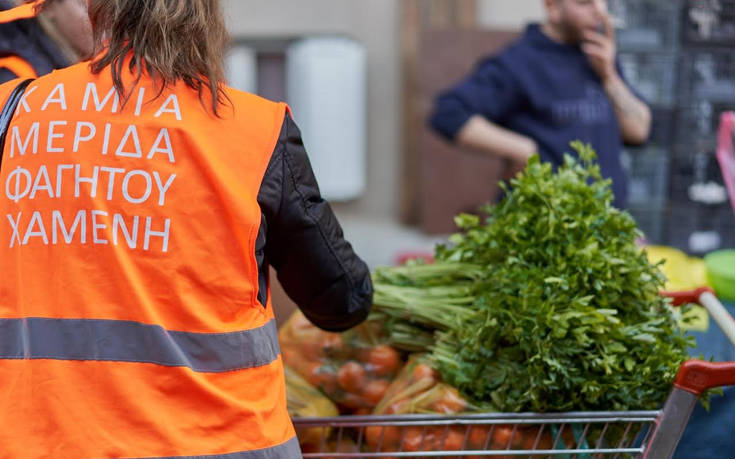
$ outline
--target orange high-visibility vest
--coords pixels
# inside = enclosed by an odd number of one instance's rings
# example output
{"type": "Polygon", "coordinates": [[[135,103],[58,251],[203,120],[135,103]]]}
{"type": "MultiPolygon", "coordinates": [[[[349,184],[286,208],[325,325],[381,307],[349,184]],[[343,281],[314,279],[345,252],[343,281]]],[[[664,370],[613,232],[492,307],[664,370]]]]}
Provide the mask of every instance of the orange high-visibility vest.
{"type": "Polygon", "coordinates": [[[11,9],[0,11],[0,23],[6,23],[24,19],[29,19],[35,17],[37,14],[37,7],[41,5],[45,0],[35,0],[35,1],[23,4],[11,9]]]}
{"type": "MultiPolygon", "coordinates": [[[[301,456],[286,406],[284,378],[272,306],[259,304],[255,242],[262,216],[256,196],[288,108],[236,90],[227,90],[234,110],[223,106],[220,120],[202,108],[198,94],[181,83],[154,98],[158,91],[145,76],[123,108],[108,71],[92,76],[85,62],[41,77],[29,86],[8,131],[0,180],[0,458],[100,458],[123,457],[292,458],[301,456]]],[[[0,86],[0,101],[5,101],[15,82],[0,86]]]]}
{"type": "Polygon", "coordinates": [[[18,56],[12,55],[10,56],[0,57],[0,68],[5,68],[9,70],[17,77],[23,79],[36,78],[37,74],[34,68],[24,59],[18,56]]]}

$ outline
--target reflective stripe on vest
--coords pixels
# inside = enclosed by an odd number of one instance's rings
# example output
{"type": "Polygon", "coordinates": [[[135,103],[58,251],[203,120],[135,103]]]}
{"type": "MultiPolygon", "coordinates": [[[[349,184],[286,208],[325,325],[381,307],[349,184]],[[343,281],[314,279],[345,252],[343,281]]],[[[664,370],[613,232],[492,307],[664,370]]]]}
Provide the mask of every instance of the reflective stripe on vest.
{"type": "Polygon", "coordinates": [[[183,366],[198,372],[220,372],[257,367],[273,362],[280,353],[278,342],[276,322],[272,320],[263,327],[237,332],[211,334],[170,331],[158,326],[126,321],[106,320],[28,318],[24,319],[0,319],[0,359],[42,359],[116,361],[150,363],[166,366],[183,366]]]}
{"type": "MultiPolygon", "coordinates": [[[[206,458],[211,459],[297,459],[303,457],[300,448],[297,438],[294,438],[283,444],[275,447],[265,449],[220,455],[207,455],[206,458]]],[[[204,456],[178,456],[174,457],[140,458],[138,459],[194,459],[201,458],[204,456]]]]}

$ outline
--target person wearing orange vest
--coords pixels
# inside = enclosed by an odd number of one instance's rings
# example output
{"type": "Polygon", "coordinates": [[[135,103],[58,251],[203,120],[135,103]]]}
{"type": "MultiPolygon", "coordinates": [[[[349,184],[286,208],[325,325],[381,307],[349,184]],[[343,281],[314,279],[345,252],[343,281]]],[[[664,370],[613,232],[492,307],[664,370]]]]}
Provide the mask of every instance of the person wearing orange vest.
{"type": "Polygon", "coordinates": [[[17,78],[34,78],[48,73],[55,69],[63,68],[77,62],[91,51],[91,35],[88,22],[83,23],[83,16],[86,12],[86,3],[75,0],[53,0],[44,10],[42,14],[38,14],[45,0],[35,0],[29,3],[23,3],[19,0],[0,0],[0,83],[17,78]]]}
{"type": "MultiPolygon", "coordinates": [[[[341,331],[363,322],[370,310],[373,291],[367,266],[352,250],[327,202],[322,199],[298,130],[287,106],[224,86],[222,58],[227,38],[219,0],[88,0],[95,41],[94,59],[38,78],[28,86],[8,129],[0,176],[0,458],[133,458],[290,459],[302,457],[286,407],[285,379],[266,274],[273,265],[284,288],[313,323],[326,330],[341,331]]],[[[0,85],[0,100],[4,103],[19,81],[0,85]]]]}

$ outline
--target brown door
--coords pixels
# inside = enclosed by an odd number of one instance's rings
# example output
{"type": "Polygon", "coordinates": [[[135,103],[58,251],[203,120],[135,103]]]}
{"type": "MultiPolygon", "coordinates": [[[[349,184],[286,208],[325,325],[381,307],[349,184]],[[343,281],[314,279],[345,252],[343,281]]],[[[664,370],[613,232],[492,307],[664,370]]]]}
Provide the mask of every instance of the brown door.
{"type": "Polygon", "coordinates": [[[428,233],[446,233],[454,231],[453,216],[461,212],[476,212],[479,206],[496,199],[499,191],[497,183],[505,174],[506,167],[503,161],[475,152],[465,151],[448,143],[430,130],[427,123],[434,99],[438,93],[463,79],[473,68],[480,59],[495,53],[517,38],[518,32],[456,29],[450,30],[429,30],[422,33],[419,63],[419,87],[418,104],[423,120],[419,134],[419,215],[421,228],[428,233]]]}

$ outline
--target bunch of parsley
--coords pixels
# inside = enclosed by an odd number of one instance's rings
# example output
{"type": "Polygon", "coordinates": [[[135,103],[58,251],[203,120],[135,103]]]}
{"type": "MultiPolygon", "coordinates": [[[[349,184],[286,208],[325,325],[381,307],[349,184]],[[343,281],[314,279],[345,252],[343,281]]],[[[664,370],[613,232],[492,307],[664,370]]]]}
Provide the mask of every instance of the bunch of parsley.
{"type": "Polygon", "coordinates": [[[444,379],[474,400],[491,402],[499,410],[509,412],[527,411],[540,412],[658,409],[669,393],[673,379],[692,342],[679,331],[674,311],[658,294],[664,283],[664,277],[634,242],[640,234],[631,215],[614,207],[610,181],[602,178],[591,146],[574,142],[579,159],[566,155],[564,164],[555,171],[534,156],[525,170],[512,180],[505,199],[495,207],[486,207],[487,220],[465,214],[456,218],[462,233],[452,236],[452,245],[437,247],[439,261],[467,263],[484,268],[487,274],[475,284],[472,314],[464,315],[448,329],[440,332],[431,356],[444,379]]]}

